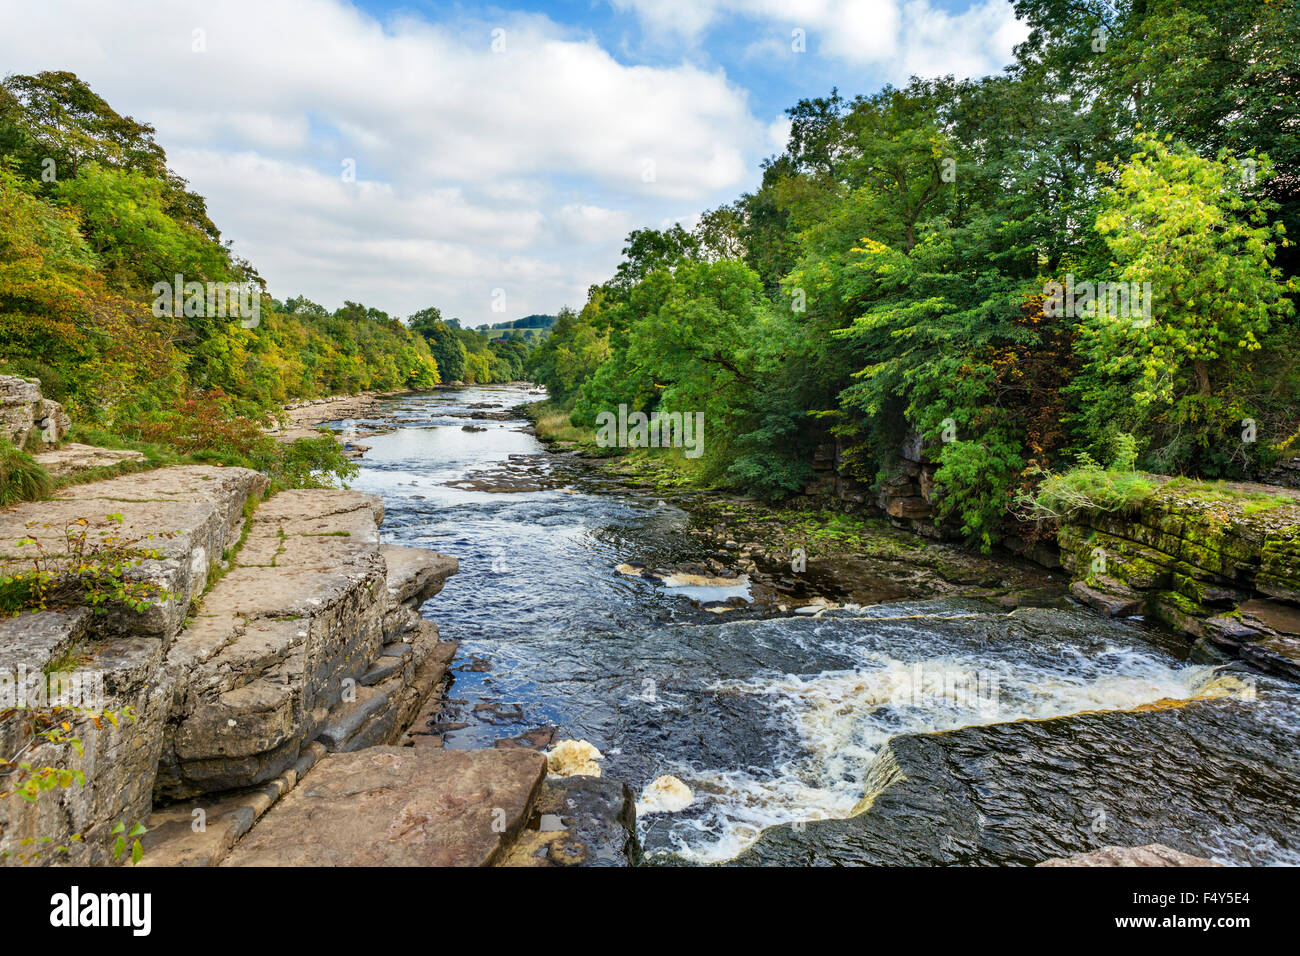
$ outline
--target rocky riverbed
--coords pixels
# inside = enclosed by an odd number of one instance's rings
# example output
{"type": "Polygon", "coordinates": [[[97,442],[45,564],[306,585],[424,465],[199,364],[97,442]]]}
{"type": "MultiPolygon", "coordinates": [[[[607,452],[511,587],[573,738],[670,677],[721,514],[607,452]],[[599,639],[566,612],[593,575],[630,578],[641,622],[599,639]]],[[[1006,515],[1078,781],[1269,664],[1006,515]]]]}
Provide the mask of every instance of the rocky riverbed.
{"type": "Polygon", "coordinates": [[[376,423],[391,427],[362,459],[357,487],[383,496],[393,540],[460,555],[461,571],[439,601],[438,621],[461,647],[452,685],[428,729],[447,751],[548,746],[563,738],[589,742],[602,779],[626,783],[638,802],[636,830],[647,863],[883,863],[877,842],[891,840],[893,863],[1032,863],[1110,848],[1157,844],[1227,863],[1292,861],[1300,842],[1276,787],[1262,784],[1235,806],[1215,786],[1201,785],[1199,762],[1161,754],[1189,733],[1211,739],[1225,780],[1249,767],[1251,780],[1292,779],[1296,760],[1285,740],[1297,712],[1294,686],[1242,665],[1193,661],[1188,641],[1148,621],[1108,621],[1071,599],[1069,573],[1007,557],[991,559],[873,522],[811,507],[778,513],[747,502],[674,491],[643,475],[543,449],[511,408],[527,396],[517,389],[488,387],[395,399],[376,423]],[[889,766],[907,767],[912,753],[928,753],[926,799],[975,787],[987,800],[957,807],[937,826],[888,808],[915,802],[889,766]],[[1087,713],[1088,749],[1053,751],[1087,713]],[[1033,756],[1033,782],[1017,782],[1015,768],[1033,756]],[[934,745],[964,740],[961,762],[934,745]],[[1184,795],[1162,810],[1158,790],[1184,795]],[[1073,772],[1076,759],[1097,767],[1092,775],[1073,772]],[[1043,736],[1011,729],[1043,726],[1043,736]]]}
{"type": "MultiPolygon", "coordinates": [[[[979,555],[813,501],[785,509],[681,490],[633,465],[547,451],[515,409],[530,394],[517,387],[476,387],[312,407],[340,434],[369,436],[354,489],[284,492],[264,500],[266,478],[243,469],[185,466],[66,488],[51,501],[0,511],[0,541],[54,532],[79,518],[124,540],[158,540],[135,580],[166,591],[140,611],[110,600],[97,615],[75,605],[76,580],[54,581],[50,609],[26,611],[0,625],[0,663],[40,674],[80,665],[103,673],[108,707],[134,720],[76,726],[85,754],[43,743],[30,756],[87,781],[33,803],[0,798],[0,848],[7,862],[52,862],[39,840],[66,841],[70,861],[110,864],[109,831],[122,820],[142,823],[146,865],[1038,864],[1043,863],[1300,863],[1300,839],[1290,801],[1300,775],[1294,746],[1300,697],[1287,672],[1208,653],[1156,618],[1108,618],[1081,604],[1071,571],[979,555]]],[[[1131,588],[1146,560],[1177,588],[1189,579],[1212,610],[1214,575],[1233,572],[1242,626],[1288,627],[1289,616],[1257,607],[1256,582],[1285,610],[1285,543],[1266,546],[1261,563],[1239,548],[1246,505],[1209,551],[1180,550],[1167,520],[1142,555],[1112,541],[1131,588]],[[1231,568],[1198,556],[1231,554],[1231,568]]],[[[0,722],[6,749],[22,746],[20,726],[0,722]]],[[[0,557],[12,572],[28,558],[10,547],[0,557]]]]}

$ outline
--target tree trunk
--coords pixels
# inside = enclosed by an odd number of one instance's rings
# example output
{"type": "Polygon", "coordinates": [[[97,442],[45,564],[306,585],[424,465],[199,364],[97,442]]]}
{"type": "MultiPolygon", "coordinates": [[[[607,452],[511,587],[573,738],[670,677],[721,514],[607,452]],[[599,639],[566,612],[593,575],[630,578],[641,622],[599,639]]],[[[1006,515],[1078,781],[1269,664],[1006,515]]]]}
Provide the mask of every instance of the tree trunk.
{"type": "Polygon", "coordinates": [[[1201,396],[1209,396],[1211,393],[1211,387],[1208,364],[1204,359],[1196,359],[1193,365],[1198,392],[1201,396]]]}

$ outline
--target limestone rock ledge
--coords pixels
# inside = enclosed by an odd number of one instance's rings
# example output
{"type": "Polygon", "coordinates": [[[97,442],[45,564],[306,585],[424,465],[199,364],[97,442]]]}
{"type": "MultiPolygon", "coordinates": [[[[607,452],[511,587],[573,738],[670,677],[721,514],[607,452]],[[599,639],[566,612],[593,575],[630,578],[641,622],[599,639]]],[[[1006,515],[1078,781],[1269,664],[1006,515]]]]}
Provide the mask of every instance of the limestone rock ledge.
{"type": "Polygon", "coordinates": [[[399,597],[418,607],[456,569],[455,559],[408,554],[412,549],[380,547],[377,542],[383,507],[376,497],[342,490],[283,491],[258,509],[243,547],[230,570],[207,595],[167,656],[167,667],[176,677],[166,743],[156,782],[156,798],[170,800],[263,783],[295,764],[304,745],[318,738],[328,750],[351,750],[392,739],[431,689],[437,670],[424,666],[440,647],[436,626],[419,618],[399,597]],[[410,615],[394,624],[400,610],[410,615]]]}
{"type": "Polygon", "coordinates": [[[1238,657],[1263,670],[1300,681],[1300,493],[1269,486],[1234,485],[1224,491],[1189,488],[1176,482],[1161,488],[1133,514],[1088,514],[1060,529],[1061,562],[1074,578],[1070,591],[1077,600],[1109,616],[1150,615],[1192,638],[1203,660],[1238,657]]]}
{"type": "MultiPolygon", "coordinates": [[[[189,800],[156,812],[165,834],[148,840],[158,860],[212,863],[326,751],[345,751],[394,741],[445,677],[455,644],[440,641],[436,627],[417,612],[457,568],[455,558],[378,544],[383,504],[374,496],[336,490],[283,491],[246,516],[246,505],[263,497],[266,477],[246,469],[186,466],[124,476],[68,489],[54,499],[0,510],[0,570],[20,570],[30,560],[15,543],[35,533],[53,543],[68,523],[85,517],[96,528],[114,513],[113,532],[128,540],[166,531],[170,536],[148,542],[162,553],[129,573],[168,589],[172,597],[142,614],[111,602],[94,612],[76,605],[85,597],[75,578],[53,581],[49,609],[0,620],[0,667],[36,677],[49,668],[99,674],[103,691],[95,710],[133,710],[134,718],[95,727],[86,718],[71,717],[86,750],[80,758],[65,744],[26,747],[24,762],[84,771],[87,785],[43,792],[34,804],[14,794],[0,803],[0,863],[111,864],[109,831],[117,823],[149,822],[154,802],[189,800]],[[215,830],[207,842],[171,841],[196,808],[213,813],[215,830]],[[67,853],[30,854],[47,836],[67,853]]],[[[0,745],[11,758],[30,740],[20,719],[0,721],[0,745]]]]}
{"type": "Polygon", "coordinates": [[[69,604],[68,610],[35,610],[0,621],[0,669],[9,680],[8,694],[17,692],[14,679],[22,675],[31,704],[38,680],[47,671],[67,672],[77,694],[71,704],[116,715],[117,723],[103,719],[98,726],[84,716],[64,711],[85,751],[79,757],[68,745],[32,744],[20,714],[0,723],[0,745],[11,760],[18,751],[31,766],[79,770],[85,774],[86,785],[44,792],[33,804],[14,794],[0,802],[0,855],[0,864],[68,862],[94,865],[111,861],[109,831],[120,820],[129,825],[148,817],[175,677],[164,668],[164,656],[192,598],[202,591],[210,573],[237,542],[242,526],[245,500],[262,495],[267,480],[257,472],[236,468],[180,467],[72,488],[49,501],[27,503],[0,510],[0,566],[7,574],[31,569],[29,555],[15,543],[25,537],[37,537],[51,553],[60,554],[65,524],[84,518],[96,534],[107,514],[121,514],[121,522],[110,527],[127,541],[167,530],[174,537],[148,542],[162,553],[130,573],[166,587],[174,596],[142,615],[110,601],[93,612],[76,604],[83,594],[73,579],[52,580],[50,605],[69,604]]]}

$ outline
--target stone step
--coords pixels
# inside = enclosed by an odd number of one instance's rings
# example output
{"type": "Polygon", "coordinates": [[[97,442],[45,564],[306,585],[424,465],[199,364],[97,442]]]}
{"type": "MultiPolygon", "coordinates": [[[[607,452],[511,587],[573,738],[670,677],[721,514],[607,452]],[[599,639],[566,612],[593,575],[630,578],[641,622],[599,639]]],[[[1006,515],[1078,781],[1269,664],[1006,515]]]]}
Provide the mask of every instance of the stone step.
{"type": "Polygon", "coordinates": [[[330,754],[319,763],[306,781],[274,806],[236,846],[223,866],[481,866],[497,864],[529,819],[546,774],[546,757],[530,750],[430,751],[382,746],[345,754],[330,754]]]}
{"type": "MultiPolygon", "coordinates": [[[[246,502],[265,493],[266,476],[244,469],[184,465],[68,488],[52,500],[0,510],[0,570],[20,571],[30,559],[15,542],[35,536],[52,552],[66,547],[65,527],[88,527],[94,541],[102,529],[125,541],[144,540],[161,554],[130,573],[172,593],[145,613],[109,602],[92,612],[74,607],[83,590],[74,579],[57,580],[48,599],[73,604],[72,609],[30,612],[0,621],[0,664],[36,675],[65,658],[102,676],[102,710],[132,709],[136,718],[98,727],[76,719],[74,733],[86,743],[80,759],[67,745],[46,745],[24,755],[39,763],[85,771],[86,786],[48,792],[34,805],[14,795],[0,804],[0,850],[13,852],[22,839],[87,837],[62,858],[75,863],[111,863],[111,826],[148,821],[153,804],[209,799],[218,822],[202,848],[174,852],[213,862],[248,826],[272,791],[282,792],[315,749],[353,749],[396,740],[442,681],[456,645],[439,641],[436,627],[419,616],[418,609],[458,567],[454,558],[379,543],[380,499],[340,489],[285,491],[262,503],[247,521],[246,502]]],[[[25,725],[13,719],[0,725],[0,741],[9,757],[24,746],[25,725]]],[[[159,825],[175,831],[174,810],[161,809],[159,825]]]]}
{"type": "Polygon", "coordinates": [[[443,681],[457,645],[451,642],[439,642],[437,628],[430,622],[424,621],[412,643],[388,645],[383,651],[403,649],[402,657],[382,656],[376,660],[393,662],[400,665],[378,680],[368,683],[363,675],[354,689],[353,699],[340,701],[330,712],[327,723],[319,738],[331,752],[355,751],[363,747],[397,742],[422,708],[441,699],[434,691],[443,681]]]}
{"type": "Polygon", "coordinates": [[[208,797],[202,797],[155,810],[150,819],[148,832],[141,839],[144,854],[139,866],[216,866],[262,815],[287,793],[292,790],[326,753],[325,747],[317,742],[305,746],[297,761],[279,776],[260,787],[208,797]]]}
{"type": "Polygon", "coordinates": [[[447,577],[457,573],[459,564],[457,558],[422,549],[391,545],[381,545],[379,549],[387,568],[386,587],[391,602],[384,624],[384,642],[390,643],[415,630],[421,619],[419,612],[422,605],[441,590],[447,577]]]}

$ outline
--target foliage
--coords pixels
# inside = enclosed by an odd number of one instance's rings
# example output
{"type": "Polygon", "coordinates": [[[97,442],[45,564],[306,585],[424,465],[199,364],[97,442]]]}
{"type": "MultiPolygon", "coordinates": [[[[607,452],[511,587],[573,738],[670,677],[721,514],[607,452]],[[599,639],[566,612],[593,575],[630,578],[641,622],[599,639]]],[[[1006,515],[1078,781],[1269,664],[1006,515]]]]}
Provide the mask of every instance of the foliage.
{"type": "MultiPolygon", "coordinates": [[[[1281,281],[1280,271],[1270,264],[1283,226],[1267,222],[1268,205],[1242,195],[1238,187],[1245,181],[1240,161],[1223,154],[1213,161],[1197,156],[1185,146],[1170,148],[1165,141],[1145,134],[1137,137],[1135,154],[1118,173],[1116,184],[1103,193],[1096,224],[1118,266],[1121,282],[1150,284],[1159,305],[1150,323],[1095,307],[1082,325],[1085,351],[1100,374],[1110,376],[1136,375],[1137,387],[1131,398],[1139,405],[1169,402],[1193,389],[1201,396],[1210,396],[1219,369],[1239,363],[1246,352],[1258,350],[1271,322],[1289,316],[1293,308],[1283,294],[1295,286],[1281,281]]],[[[1261,163],[1258,176],[1270,179],[1271,163],[1261,163]]]]}
{"type": "MultiPolygon", "coordinates": [[[[261,293],[256,328],[222,316],[155,313],[156,283],[227,282],[261,284],[252,265],[234,256],[207,215],[204,201],[170,170],[152,127],[120,114],[70,72],[8,77],[0,87],[0,373],[40,377],[46,395],[63,403],[74,421],[113,443],[147,441],[183,457],[243,464],[269,471],[276,482],[319,482],[322,473],[346,476],[351,466],[315,440],[283,448],[258,433],[284,403],[297,399],[353,392],[430,388],[442,380],[427,339],[378,309],[349,301],[333,312],[300,296],[281,302],[261,293]]],[[[496,378],[519,377],[526,347],[519,341],[490,346],[479,335],[468,332],[496,378]]]]}
{"type": "Polygon", "coordinates": [[[219,388],[185,398],[172,408],[142,416],[125,431],[128,437],[146,442],[159,443],[183,453],[191,461],[202,461],[254,468],[271,476],[273,488],[329,487],[338,482],[345,482],[356,474],[357,468],[343,453],[337,441],[328,435],[282,442],[266,432],[275,423],[269,413],[253,414],[243,410],[239,402],[219,388]]]}
{"type": "Polygon", "coordinates": [[[1102,4],[1063,0],[1018,0],[1015,9],[1031,30],[1004,74],[978,80],[922,79],[850,99],[837,91],[793,105],[786,149],[766,162],[758,189],[702,215],[696,228],[634,229],[611,279],[592,288],[581,310],[566,310],[528,360],[533,375],[582,427],[620,403],[639,410],[706,410],[710,447],[698,479],[776,498],[804,490],[815,450],[833,447],[843,471],[870,484],[894,474],[905,443],[934,463],[936,518],[989,548],[1020,518],[1042,516],[1034,489],[1045,480],[1047,508],[1120,507],[1145,487],[1134,467],[1206,476],[1251,477],[1271,465],[1300,431],[1300,354],[1294,309],[1298,260],[1285,232],[1300,210],[1300,159],[1291,118],[1300,110],[1297,0],[1250,5],[1213,0],[1102,4]],[[1068,276],[1081,283],[1150,283],[1156,300],[1150,325],[1107,310],[1048,310],[1046,290],[1068,276]],[[1112,457],[1120,467],[1053,473],[1080,455],[1112,457]]]}
{"type": "Polygon", "coordinates": [[[1111,468],[1105,468],[1086,454],[1081,455],[1077,467],[1060,474],[1045,473],[1036,493],[1027,501],[1037,519],[1067,520],[1080,513],[1109,513],[1131,511],[1137,507],[1156,490],[1157,486],[1147,475],[1131,469],[1134,448],[1124,443],[1111,468]]]}
{"type": "Polygon", "coordinates": [[[19,559],[8,563],[0,582],[0,613],[17,614],[29,608],[45,609],[55,603],[87,604],[95,613],[103,613],[108,605],[122,605],[141,614],[151,606],[172,598],[166,589],[144,577],[130,574],[145,561],[162,559],[162,552],[151,544],[175,536],[170,532],[152,532],[133,538],[124,537],[119,530],[124,517],[113,512],[95,524],[82,517],[67,522],[53,537],[45,534],[55,526],[39,522],[27,523],[28,535],[13,543],[19,559]],[[30,566],[25,570],[15,569],[20,562],[30,566]]]}

